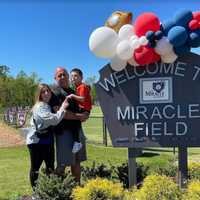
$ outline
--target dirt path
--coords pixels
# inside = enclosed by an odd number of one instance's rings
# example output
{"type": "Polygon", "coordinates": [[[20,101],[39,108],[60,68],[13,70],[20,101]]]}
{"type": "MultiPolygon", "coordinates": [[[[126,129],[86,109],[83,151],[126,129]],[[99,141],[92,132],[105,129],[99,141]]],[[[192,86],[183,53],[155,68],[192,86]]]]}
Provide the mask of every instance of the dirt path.
{"type": "Polygon", "coordinates": [[[0,147],[6,147],[17,146],[24,145],[25,143],[25,141],[23,137],[19,134],[18,130],[15,129],[6,125],[6,124],[0,122],[0,147]]]}

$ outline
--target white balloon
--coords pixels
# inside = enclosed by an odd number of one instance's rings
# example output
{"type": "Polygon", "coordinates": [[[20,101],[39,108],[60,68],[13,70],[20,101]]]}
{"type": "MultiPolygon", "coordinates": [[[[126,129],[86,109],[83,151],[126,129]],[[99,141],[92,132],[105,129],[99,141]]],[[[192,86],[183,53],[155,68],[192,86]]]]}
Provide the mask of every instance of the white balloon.
{"type": "Polygon", "coordinates": [[[148,44],[148,40],[145,36],[141,36],[139,39],[140,45],[143,45],[144,46],[148,44]]]}
{"type": "Polygon", "coordinates": [[[128,63],[133,66],[139,66],[139,65],[135,60],[133,57],[132,58],[128,60],[128,63]]]}
{"type": "Polygon", "coordinates": [[[110,65],[112,69],[116,71],[120,71],[124,69],[126,67],[127,63],[127,61],[123,60],[122,60],[117,56],[116,56],[112,58],[111,61],[110,65]]]}
{"type": "Polygon", "coordinates": [[[140,47],[141,45],[139,41],[139,39],[135,39],[131,41],[130,44],[130,45],[132,48],[134,50],[140,47]]]}
{"type": "Polygon", "coordinates": [[[108,27],[104,26],[105,27],[100,27],[93,31],[89,39],[89,47],[92,52],[97,56],[103,58],[111,58],[115,55],[116,51],[116,47],[118,43],[118,36],[116,32],[112,29],[108,27]]]}
{"type": "Polygon", "coordinates": [[[137,39],[138,39],[138,36],[136,35],[134,35],[130,37],[130,41],[137,39]]]}
{"type": "Polygon", "coordinates": [[[130,45],[128,41],[126,40],[124,40],[120,42],[117,46],[117,47],[116,51],[119,58],[123,60],[127,60],[131,58],[133,55],[133,50],[130,45]]]}
{"type": "Polygon", "coordinates": [[[134,30],[132,29],[134,29],[132,25],[128,24],[126,24],[122,26],[119,31],[118,34],[120,40],[127,40],[132,36],[134,35],[134,30]]]}
{"type": "Polygon", "coordinates": [[[170,54],[171,50],[172,52],[173,47],[170,43],[168,39],[165,37],[164,37],[158,41],[155,48],[156,53],[160,54],[158,55],[164,55],[162,56],[169,54],[170,54]]]}
{"type": "Polygon", "coordinates": [[[165,55],[161,55],[161,61],[164,63],[172,63],[176,61],[174,60],[176,60],[178,56],[173,52],[175,51],[171,51],[170,53],[165,55]]]}

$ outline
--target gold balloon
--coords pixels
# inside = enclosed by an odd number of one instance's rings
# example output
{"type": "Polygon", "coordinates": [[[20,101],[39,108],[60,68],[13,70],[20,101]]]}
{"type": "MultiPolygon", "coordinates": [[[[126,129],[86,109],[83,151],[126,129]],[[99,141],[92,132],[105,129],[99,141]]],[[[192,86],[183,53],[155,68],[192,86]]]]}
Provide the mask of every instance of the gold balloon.
{"type": "Polygon", "coordinates": [[[132,13],[130,12],[125,12],[117,11],[113,13],[112,13],[110,17],[109,17],[105,23],[105,26],[109,27],[113,29],[114,29],[117,33],[121,27],[126,24],[131,24],[132,22],[132,13]]]}

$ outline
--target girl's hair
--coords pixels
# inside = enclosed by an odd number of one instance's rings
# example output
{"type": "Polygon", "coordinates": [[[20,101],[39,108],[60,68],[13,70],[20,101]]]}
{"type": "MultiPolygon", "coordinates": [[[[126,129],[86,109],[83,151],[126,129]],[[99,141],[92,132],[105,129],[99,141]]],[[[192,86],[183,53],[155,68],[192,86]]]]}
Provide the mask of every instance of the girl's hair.
{"type": "Polygon", "coordinates": [[[44,83],[40,83],[42,84],[38,84],[38,85],[35,96],[35,104],[43,100],[41,98],[41,93],[42,89],[46,87],[46,88],[50,89],[48,90],[51,91],[50,87],[49,87],[50,86],[44,83]]]}

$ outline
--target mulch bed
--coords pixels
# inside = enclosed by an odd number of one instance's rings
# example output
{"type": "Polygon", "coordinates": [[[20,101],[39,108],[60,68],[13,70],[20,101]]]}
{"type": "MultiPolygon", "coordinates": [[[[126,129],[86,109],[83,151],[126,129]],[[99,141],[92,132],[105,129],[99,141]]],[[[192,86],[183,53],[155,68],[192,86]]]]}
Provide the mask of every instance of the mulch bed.
{"type": "Polygon", "coordinates": [[[21,136],[17,130],[11,127],[10,127],[3,123],[0,123],[0,148],[3,147],[7,147],[20,146],[25,144],[25,139],[21,136]]]}

